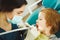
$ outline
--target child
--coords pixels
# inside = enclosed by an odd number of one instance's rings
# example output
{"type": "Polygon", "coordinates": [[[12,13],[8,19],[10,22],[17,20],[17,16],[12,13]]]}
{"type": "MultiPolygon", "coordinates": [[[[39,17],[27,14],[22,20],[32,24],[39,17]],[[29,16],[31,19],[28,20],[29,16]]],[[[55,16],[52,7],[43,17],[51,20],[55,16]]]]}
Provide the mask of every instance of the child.
{"type": "Polygon", "coordinates": [[[58,33],[59,27],[60,18],[60,14],[57,14],[59,13],[55,10],[49,8],[41,10],[41,12],[39,14],[38,19],[36,25],[37,23],[37,28],[40,33],[42,33],[34,40],[58,40],[58,39],[55,34],[57,31],[58,33]]]}

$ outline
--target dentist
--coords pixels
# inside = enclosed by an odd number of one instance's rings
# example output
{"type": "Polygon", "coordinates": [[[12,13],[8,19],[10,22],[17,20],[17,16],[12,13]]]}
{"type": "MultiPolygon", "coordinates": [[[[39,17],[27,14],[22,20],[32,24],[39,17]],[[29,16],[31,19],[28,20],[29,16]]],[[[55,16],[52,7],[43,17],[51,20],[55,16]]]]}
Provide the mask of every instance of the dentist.
{"type": "MultiPolygon", "coordinates": [[[[17,29],[18,28],[16,24],[19,22],[20,22],[20,21],[22,17],[21,17],[27,3],[26,0],[0,0],[0,33],[8,31],[15,29],[17,29]]],[[[15,32],[3,35],[0,35],[0,40],[24,40],[24,38],[22,37],[20,32],[18,31],[19,32],[15,32]]],[[[24,33],[23,31],[22,33],[24,33]]]]}

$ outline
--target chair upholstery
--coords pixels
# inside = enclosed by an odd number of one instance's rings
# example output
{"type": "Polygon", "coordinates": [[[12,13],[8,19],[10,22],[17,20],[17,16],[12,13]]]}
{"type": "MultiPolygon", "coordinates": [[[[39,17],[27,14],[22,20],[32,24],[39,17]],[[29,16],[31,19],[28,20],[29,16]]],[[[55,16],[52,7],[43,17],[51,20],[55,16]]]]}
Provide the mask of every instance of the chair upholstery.
{"type": "Polygon", "coordinates": [[[31,25],[36,23],[36,21],[38,18],[38,14],[40,10],[40,8],[37,9],[30,15],[26,21],[28,23],[31,25]]]}

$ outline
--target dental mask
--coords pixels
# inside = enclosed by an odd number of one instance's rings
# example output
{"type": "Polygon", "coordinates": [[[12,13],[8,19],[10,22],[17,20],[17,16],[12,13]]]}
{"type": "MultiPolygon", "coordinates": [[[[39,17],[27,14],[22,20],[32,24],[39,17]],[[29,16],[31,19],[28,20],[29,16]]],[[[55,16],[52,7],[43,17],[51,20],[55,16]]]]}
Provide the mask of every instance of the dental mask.
{"type": "Polygon", "coordinates": [[[17,16],[15,15],[12,19],[12,20],[8,18],[7,19],[8,22],[13,24],[17,24],[20,23],[21,19],[22,21],[22,16],[17,16]]]}

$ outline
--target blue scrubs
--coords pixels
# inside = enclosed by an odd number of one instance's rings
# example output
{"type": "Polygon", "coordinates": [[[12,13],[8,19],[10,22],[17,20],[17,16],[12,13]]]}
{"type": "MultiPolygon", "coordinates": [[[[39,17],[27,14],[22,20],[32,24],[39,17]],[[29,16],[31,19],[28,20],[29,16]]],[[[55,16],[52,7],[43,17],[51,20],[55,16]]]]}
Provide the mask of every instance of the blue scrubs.
{"type": "MultiPolygon", "coordinates": [[[[3,35],[0,35],[0,40],[24,40],[24,38],[19,34],[22,34],[18,31],[19,32],[14,32],[3,35]]],[[[13,24],[12,25],[12,30],[15,29],[19,28],[16,26],[18,25],[13,24]]],[[[0,28],[0,33],[4,32],[6,31],[0,28]]]]}

